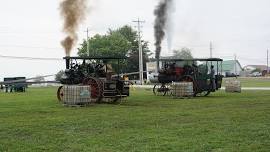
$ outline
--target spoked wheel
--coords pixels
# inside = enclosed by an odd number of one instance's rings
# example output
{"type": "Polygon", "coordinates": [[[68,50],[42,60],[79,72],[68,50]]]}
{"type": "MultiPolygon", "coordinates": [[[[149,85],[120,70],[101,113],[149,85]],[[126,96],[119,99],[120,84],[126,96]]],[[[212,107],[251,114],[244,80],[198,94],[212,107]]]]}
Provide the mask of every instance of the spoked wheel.
{"type": "Polygon", "coordinates": [[[170,90],[169,87],[164,84],[156,84],[153,89],[153,93],[158,96],[165,96],[169,91],[170,90]]]}
{"type": "Polygon", "coordinates": [[[60,86],[57,91],[57,97],[59,102],[63,102],[64,95],[63,86],[60,86]]]}
{"type": "Polygon", "coordinates": [[[103,86],[102,88],[102,82],[98,79],[93,78],[89,77],[91,78],[87,78],[83,81],[83,85],[88,85],[90,86],[91,98],[91,102],[95,103],[99,103],[101,101],[102,97],[103,89],[102,91],[103,86]]]}
{"type": "Polygon", "coordinates": [[[203,91],[199,93],[196,93],[196,96],[204,97],[209,95],[211,91],[203,91]]]}

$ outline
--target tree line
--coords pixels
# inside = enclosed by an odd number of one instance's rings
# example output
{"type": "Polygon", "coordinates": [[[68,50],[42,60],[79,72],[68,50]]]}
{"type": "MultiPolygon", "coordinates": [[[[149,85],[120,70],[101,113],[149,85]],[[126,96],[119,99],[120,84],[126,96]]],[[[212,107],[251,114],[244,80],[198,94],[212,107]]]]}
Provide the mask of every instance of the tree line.
{"type": "MultiPolygon", "coordinates": [[[[137,40],[138,35],[137,31],[130,26],[126,25],[115,30],[111,29],[108,29],[107,33],[103,35],[97,34],[89,39],[84,39],[79,48],[78,49],[78,56],[82,57],[86,56],[99,57],[110,57],[119,56],[128,58],[122,63],[124,67],[122,67],[121,72],[124,73],[138,72],[139,68],[139,55],[138,38],[137,40]]],[[[146,72],[146,63],[151,60],[150,56],[154,54],[149,50],[149,42],[141,39],[143,54],[143,67],[146,72]]],[[[172,58],[193,58],[191,52],[190,48],[183,48],[179,50],[174,50],[173,53],[174,54],[172,58]]],[[[139,77],[135,75],[134,80],[139,77]]]]}

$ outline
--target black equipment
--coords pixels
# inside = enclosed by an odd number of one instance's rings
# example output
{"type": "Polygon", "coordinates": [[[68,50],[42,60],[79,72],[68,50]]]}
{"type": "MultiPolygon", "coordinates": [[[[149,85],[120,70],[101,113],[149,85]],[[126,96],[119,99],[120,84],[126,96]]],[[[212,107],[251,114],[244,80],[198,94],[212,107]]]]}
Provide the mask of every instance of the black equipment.
{"type": "Polygon", "coordinates": [[[164,95],[168,94],[170,90],[169,85],[173,82],[193,82],[193,88],[194,96],[206,96],[210,94],[210,92],[214,92],[220,88],[221,88],[222,80],[223,77],[222,72],[222,59],[218,58],[209,58],[207,59],[159,59],[159,62],[162,63],[162,68],[158,70],[158,78],[159,84],[156,84],[153,89],[154,94],[159,95],[164,95]]]}
{"type": "MultiPolygon", "coordinates": [[[[120,70],[121,62],[126,59],[122,57],[63,57],[66,61],[66,68],[65,73],[60,80],[61,84],[68,85],[91,85],[91,99],[95,99],[94,103],[95,102],[100,102],[104,99],[113,99],[109,101],[114,102],[123,97],[129,96],[129,82],[124,80],[119,76],[120,70]],[[113,77],[116,72],[117,76],[113,77]]],[[[64,96],[63,91],[63,86],[58,88],[57,96],[59,101],[62,101],[64,96]]]]}

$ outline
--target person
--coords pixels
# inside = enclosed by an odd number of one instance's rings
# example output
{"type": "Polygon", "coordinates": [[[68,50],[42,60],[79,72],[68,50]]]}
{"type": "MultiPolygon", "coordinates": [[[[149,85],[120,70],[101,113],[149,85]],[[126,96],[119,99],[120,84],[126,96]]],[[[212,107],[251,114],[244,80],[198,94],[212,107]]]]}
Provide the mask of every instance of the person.
{"type": "Polygon", "coordinates": [[[216,86],[215,77],[215,72],[214,67],[215,66],[211,65],[210,76],[211,83],[212,85],[212,89],[213,91],[216,90],[216,86]]]}
{"type": "Polygon", "coordinates": [[[195,74],[199,73],[198,72],[198,67],[194,62],[192,65],[192,72],[195,74]]]}

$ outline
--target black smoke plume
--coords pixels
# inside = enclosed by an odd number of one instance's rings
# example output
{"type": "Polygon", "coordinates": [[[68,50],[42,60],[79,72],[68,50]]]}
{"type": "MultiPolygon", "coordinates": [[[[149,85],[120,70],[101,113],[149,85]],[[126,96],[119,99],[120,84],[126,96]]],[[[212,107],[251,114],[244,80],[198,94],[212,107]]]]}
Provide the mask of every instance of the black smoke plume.
{"type": "Polygon", "coordinates": [[[61,42],[61,43],[64,48],[66,52],[66,56],[70,56],[71,51],[72,49],[75,45],[77,41],[77,31],[80,24],[85,18],[86,13],[87,9],[87,0],[63,0],[60,4],[60,13],[64,20],[63,31],[65,32],[66,36],[61,42]]]}
{"type": "Polygon", "coordinates": [[[169,14],[168,14],[172,4],[173,0],[160,0],[160,1],[154,12],[155,17],[156,15],[154,29],[155,37],[156,43],[155,41],[156,53],[156,59],[159,59],[160,57],[161,49],[162,49],[161,45],[165,35],[165,30],[168,20],[169,14]]]}

